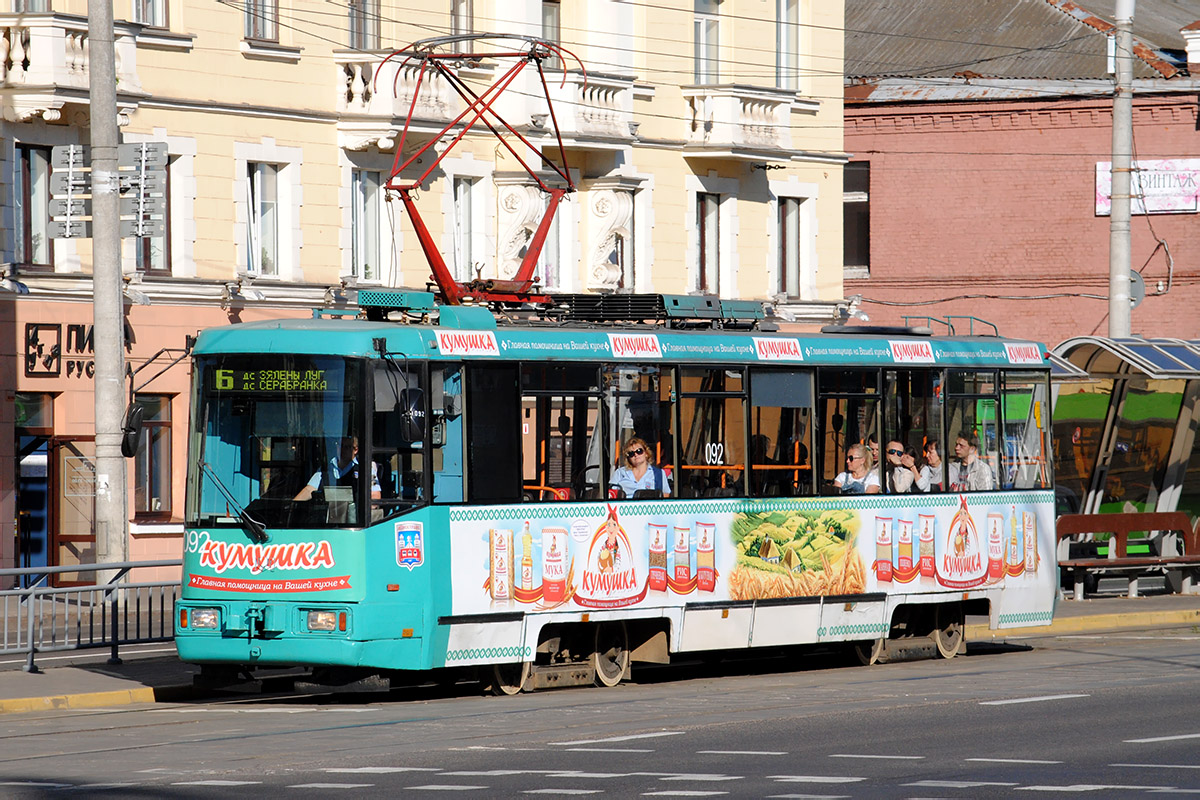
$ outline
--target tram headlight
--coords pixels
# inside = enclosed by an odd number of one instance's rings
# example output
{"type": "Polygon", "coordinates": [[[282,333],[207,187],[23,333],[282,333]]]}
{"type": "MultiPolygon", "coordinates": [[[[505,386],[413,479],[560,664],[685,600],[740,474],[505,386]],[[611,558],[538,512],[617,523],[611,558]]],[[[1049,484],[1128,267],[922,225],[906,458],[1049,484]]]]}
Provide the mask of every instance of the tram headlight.
{"type": "Polygon", "coordinates": [[[338,627],[338,615],[336,611],[328,610],[309,610],[307,613],[307,629],[310,631],[335,631],[338,627]]]}
{"type": "Polygon", "coordinates": [[[190,615],[190,627],[193,629],[218,629],[220,622],[220,610],[217,608],[192,608],[190,615]]]}

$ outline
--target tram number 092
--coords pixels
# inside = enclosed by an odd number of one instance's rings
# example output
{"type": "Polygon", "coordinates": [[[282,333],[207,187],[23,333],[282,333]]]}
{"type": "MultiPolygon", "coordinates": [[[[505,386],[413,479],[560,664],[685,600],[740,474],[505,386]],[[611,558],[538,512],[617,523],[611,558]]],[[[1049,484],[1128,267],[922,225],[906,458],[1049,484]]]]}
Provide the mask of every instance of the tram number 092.
{"type": "Polygon", "coordinates": [[[724,443],[707,443],[705,446],[705,462],[709,465],[720,465],[724,463],[724,443]]]}

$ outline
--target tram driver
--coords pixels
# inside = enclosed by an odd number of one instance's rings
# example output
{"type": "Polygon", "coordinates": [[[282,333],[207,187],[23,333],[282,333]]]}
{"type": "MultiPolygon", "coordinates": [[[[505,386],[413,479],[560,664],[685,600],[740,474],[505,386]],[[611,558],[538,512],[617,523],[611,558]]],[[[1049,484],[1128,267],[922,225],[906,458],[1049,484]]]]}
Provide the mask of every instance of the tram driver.
{"type": "MultiPolygon", "coordinates": [[[[358,437],[343,437],[339,443],[337,457],[331,458],[325,469],[316,471],[305,486],[294,496],[295,501],[308,501],[322,486],[328,474],[331,486],[347,486],[356,489],[359,483],[358,437]]],[[[372,461],[371,494],[372,499],[379,499],[382,495],[376,465],[372,461]]]]}

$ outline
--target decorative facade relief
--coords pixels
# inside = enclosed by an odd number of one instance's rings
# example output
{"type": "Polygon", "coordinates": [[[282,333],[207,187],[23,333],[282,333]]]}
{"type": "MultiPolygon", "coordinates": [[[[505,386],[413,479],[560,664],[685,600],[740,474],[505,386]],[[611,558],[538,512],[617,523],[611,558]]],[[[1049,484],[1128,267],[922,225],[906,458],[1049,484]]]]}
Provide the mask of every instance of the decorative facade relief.
{"type": "Polygon", "coordinates": [[[499,186],[499,208],[497,226],[499,231],[497,261],[500,279],[510,279],[515,276],[523,259],[526,247],[533,236],[545,210],[546,198],[536,185],[512,183],[499,186]]]}
{"type": "Polygon", "coordinates": [[[628,189],[601,188],[591,191],[588,225],[593,245],[590,249],[587,269],[589,289],[613,291],[620,287],[622,279],[622,267],[628,263],[633,243],[633,191],[628,189]]]}

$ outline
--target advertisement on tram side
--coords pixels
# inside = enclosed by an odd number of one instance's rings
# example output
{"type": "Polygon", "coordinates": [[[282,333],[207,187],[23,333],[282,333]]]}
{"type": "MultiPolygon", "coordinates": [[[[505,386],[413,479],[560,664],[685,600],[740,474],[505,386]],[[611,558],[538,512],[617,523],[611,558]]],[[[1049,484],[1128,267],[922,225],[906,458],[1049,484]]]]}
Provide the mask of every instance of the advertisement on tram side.
{"type": "Polygon", "coordinates": [[[735,501],[681,501],[480,508],[451,513],[453,613],[606,609],[679,605],[699,601],[735,601],[873,593],[920,593],[1000,587],[1029,590],[1031,604],[1051,595],[1055,574],[1052,545],[1053,509],[1043,496],[1026,493],[1007,495],[931,495],[918,498],[878,497],[857,500],[735,501]]]}

